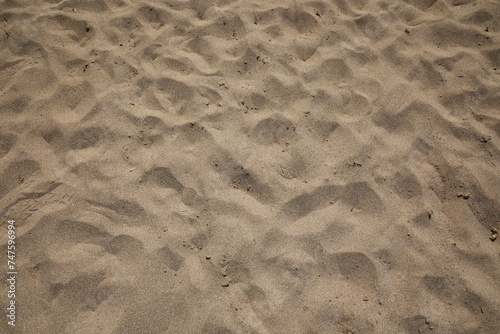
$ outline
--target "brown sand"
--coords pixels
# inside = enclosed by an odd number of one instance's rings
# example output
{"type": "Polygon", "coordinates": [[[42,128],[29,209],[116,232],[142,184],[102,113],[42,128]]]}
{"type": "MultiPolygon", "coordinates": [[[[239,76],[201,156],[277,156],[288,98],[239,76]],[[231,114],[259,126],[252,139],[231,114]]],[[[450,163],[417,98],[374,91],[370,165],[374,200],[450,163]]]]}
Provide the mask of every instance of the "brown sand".
{"type": "Polygon", "coordinates": [[[491,242],[491,227],[500,227],[500,5],[498,1],[442,0],[369,1],[363,0],[308,1],[108,0],[5,0],[0,3],[0,188],[2,274],[6,277],[6,220],[17,220],[17,327],[6,325],[7,284],[1,284],[1,333],[135,334],[198,333],[208,334],[285,333],[317,334],[324,333],[500,333],[500,241],[491,242]]]}

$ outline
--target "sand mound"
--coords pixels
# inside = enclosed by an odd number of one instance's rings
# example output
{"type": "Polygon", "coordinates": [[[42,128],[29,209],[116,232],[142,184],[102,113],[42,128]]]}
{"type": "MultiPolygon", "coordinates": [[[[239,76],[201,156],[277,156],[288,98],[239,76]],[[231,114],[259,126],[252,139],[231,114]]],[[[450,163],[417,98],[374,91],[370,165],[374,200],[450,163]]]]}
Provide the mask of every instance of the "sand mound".
{"type": "MultiPolygon", "coordinates": [[[[500,327],[500,290],[499,241],[491,242],[491,228],[500,227],[500,5],[495,1],[442,0],[366,1],[252,1],[8,0],[0,3],[0,207],[3,227],[13,218],[17,225],[17,327],[10,326],[2,315],[1,333],[141,334],[192,333],[214,334],[259,333],[495,333],[500,327]]],[[[6,228],[2,228],[2,254],[6,254],[6,228]]],[[[1,296],[7,296],[8,284],[2,284],[1,296]]]]}

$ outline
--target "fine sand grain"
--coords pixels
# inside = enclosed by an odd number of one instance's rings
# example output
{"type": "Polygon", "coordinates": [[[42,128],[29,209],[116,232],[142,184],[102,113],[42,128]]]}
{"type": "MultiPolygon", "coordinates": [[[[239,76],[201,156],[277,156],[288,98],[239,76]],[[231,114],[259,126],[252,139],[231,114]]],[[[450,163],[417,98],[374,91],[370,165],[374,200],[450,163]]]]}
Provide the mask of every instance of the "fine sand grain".
{"type": "Polygon", "coordinates": [[[500,3],[496,0],[335,0],[331,1],[253,0],[4,0],[0,2],[0,128],[1,296],[0,333],[53,334],[344,334],[400,333],[495,334],[500,330],[500,240],[493,241],[500,226],[500,3]],[[16,328],[7,324],[7,220],[16,220],[17,263],[16,328]]]}

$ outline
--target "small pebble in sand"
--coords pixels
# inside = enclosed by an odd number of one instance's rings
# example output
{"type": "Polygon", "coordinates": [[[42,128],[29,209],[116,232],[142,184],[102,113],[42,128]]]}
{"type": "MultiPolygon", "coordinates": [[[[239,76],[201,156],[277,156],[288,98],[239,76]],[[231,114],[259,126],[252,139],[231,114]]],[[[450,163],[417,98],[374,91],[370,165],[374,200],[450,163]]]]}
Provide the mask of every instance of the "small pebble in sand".
{"type": "Polygon", "coordinates": [[[490,239],[491,241],[495,241],[498,237],[498,229],[495,227],[490,227],[490,230],[491,234],[490,239]]]}
{"type": "Polygon", "coordinates": [[[483,143],[487,143],[491,141],[492,139],[492,137],[490,136],[482,136],[480,140],[483,143]]]}

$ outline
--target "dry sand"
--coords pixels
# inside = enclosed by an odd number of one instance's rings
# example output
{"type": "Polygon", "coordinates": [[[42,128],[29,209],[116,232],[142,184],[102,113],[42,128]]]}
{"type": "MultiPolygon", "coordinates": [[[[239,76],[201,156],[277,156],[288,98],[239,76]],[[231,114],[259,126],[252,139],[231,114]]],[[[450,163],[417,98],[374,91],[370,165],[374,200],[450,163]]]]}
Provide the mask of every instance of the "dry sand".
{"type": "Polygon", "coordinates": [[[17,220],[17,327],[6,324],[7,283],[1,283],[1,333],[135,334],[198,333],[208,334],[445,333],[455,334],[500,333],[500,241],[491,242],[491,228],[500,226],[500,2],[488,0],[323,1],[88,0],[5,0],[0,2],[0,188],[2,276],[6,278],[7,219],[17,220]]]}

